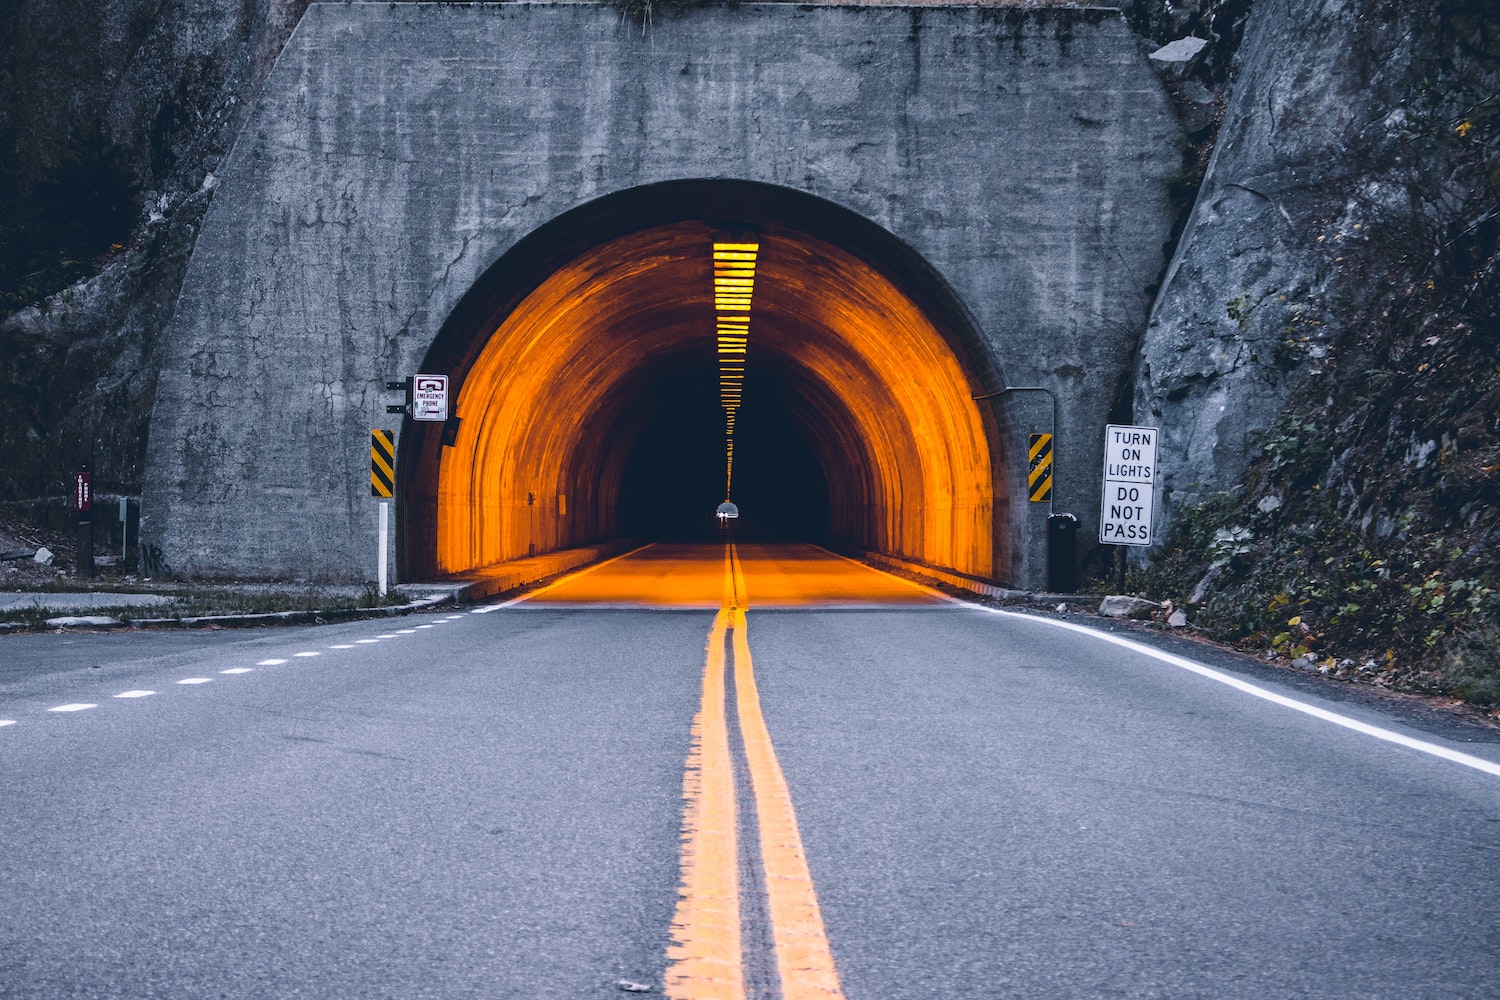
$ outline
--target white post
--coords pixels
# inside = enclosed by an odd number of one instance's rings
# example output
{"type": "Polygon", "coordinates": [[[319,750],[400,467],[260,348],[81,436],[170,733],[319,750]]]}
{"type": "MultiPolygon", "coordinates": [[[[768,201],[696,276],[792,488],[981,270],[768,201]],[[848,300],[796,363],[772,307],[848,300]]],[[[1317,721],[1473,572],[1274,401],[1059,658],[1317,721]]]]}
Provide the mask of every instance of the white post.
{"type": "Polygon", "coordinates": [[[388,586],[388,573],[387,569],[388,553],[388,537],[389,501],[381,500],[379,504],[378,578],[378,586],[379,594],[382,598],[386,597],[388,586]]]}

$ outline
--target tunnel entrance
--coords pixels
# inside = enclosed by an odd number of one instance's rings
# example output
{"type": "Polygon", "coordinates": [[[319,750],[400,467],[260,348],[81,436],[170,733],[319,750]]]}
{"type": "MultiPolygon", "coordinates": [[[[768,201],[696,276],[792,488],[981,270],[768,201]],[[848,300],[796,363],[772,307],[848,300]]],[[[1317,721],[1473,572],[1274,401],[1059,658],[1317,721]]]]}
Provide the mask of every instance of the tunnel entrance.
{"type": "Polygon", "coordinates": [[[734,498],[742,513],[737,530],[887,553],[985,578],[1009,577],[1007,457],[1000,447],[1002,416],[974,398],[1004,386],[963,307],[926,263],[887,232],[835,205],[789,190],[744,182],[674,182],[613,195],[575,210],[525,238],[490,269],[448,319],[421,370],[450,373],[457,428],[408,423],[402,433],[401,575],[408,580],[456,574],[510,559],[613,539],[715,537],[715,507],[724,499],[724,429],[716,358],[713,244],[728,235],[760,245],[735,445],[734,498]]]}

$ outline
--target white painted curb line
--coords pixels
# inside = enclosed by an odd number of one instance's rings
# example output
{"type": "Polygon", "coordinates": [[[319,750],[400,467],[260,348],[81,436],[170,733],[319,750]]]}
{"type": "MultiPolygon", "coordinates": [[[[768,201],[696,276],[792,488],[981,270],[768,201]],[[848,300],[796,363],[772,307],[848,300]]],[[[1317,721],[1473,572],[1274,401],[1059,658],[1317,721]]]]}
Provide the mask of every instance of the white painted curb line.
{"type": "Polygon", "coordinates": [[[1286,696],[1183,657],[1156,649],[1143,643],[1075,623],[961,602],[985,613],[1034,622],[1086,635],[1226,685],[1247,694],[1362,734],[1481,771],[1494,776],[1500,776],[1500,764],[1374,725],[1286,696]]]}

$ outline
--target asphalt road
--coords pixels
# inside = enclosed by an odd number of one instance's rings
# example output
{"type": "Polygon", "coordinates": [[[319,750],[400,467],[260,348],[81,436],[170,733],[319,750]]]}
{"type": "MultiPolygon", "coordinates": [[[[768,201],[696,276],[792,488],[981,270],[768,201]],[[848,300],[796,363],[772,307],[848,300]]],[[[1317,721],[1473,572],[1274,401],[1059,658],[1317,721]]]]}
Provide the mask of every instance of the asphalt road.
{"type": "Polygon", "coordinates": [[[861,1000],[962,997],[1491,998],[1500,994],[1500,775],[1472,765],[1500,758],[1488,734],[1432,724],[1397,707],[1228,658],[1210,675],[1046,621],[963,606],[814,550],[746,545],[728,574],[722,548],[653,547],[518,603],[381,621],[249,631],[0,636],[0,765],[0,997],[620,997],[620,980],[664,988],[683,910],[685,763],[702,736],[714,628],[749,639],[739,655],[728,646],[727,738],[739,797],[741,943],[749,997],[797,995],[763,953],[782,938],[751,823],[774,812],[761,783],[748,792],[746,695],[758,692],[842,995],[861,1000]],[[1227,684],[1225,677],[1336,715],[1321,718],[1227,684]]]}

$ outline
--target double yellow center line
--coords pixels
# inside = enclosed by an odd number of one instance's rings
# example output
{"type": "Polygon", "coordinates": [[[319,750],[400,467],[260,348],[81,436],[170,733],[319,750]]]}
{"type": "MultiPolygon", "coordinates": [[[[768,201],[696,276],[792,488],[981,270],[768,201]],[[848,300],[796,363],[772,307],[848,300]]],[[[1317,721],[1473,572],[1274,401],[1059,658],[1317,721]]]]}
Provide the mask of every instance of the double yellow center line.
{"type": "Polygon", "coordinates": [[[680,894],[674,921],[664,993],[675,1000],[747,1000],[746,958],[757,964],[765,956],[746,956],[744,909],[758,909],[759,900],[741,900],[742,884],[763,884],[781,1000],[842,1000],[843,996],[812,883],[790,795],[761,710],[748,641],[744,578],[733,545],[725,546],[724,598],[708,637],[701,707],[695,718],[685,775],[680,894]],[[728,713],[728,674],[731,669],[738,730],[757,829],[742,831],[728,713]],[[741,871],[741,834],[758,838],[760,872],[741,871]]]}

